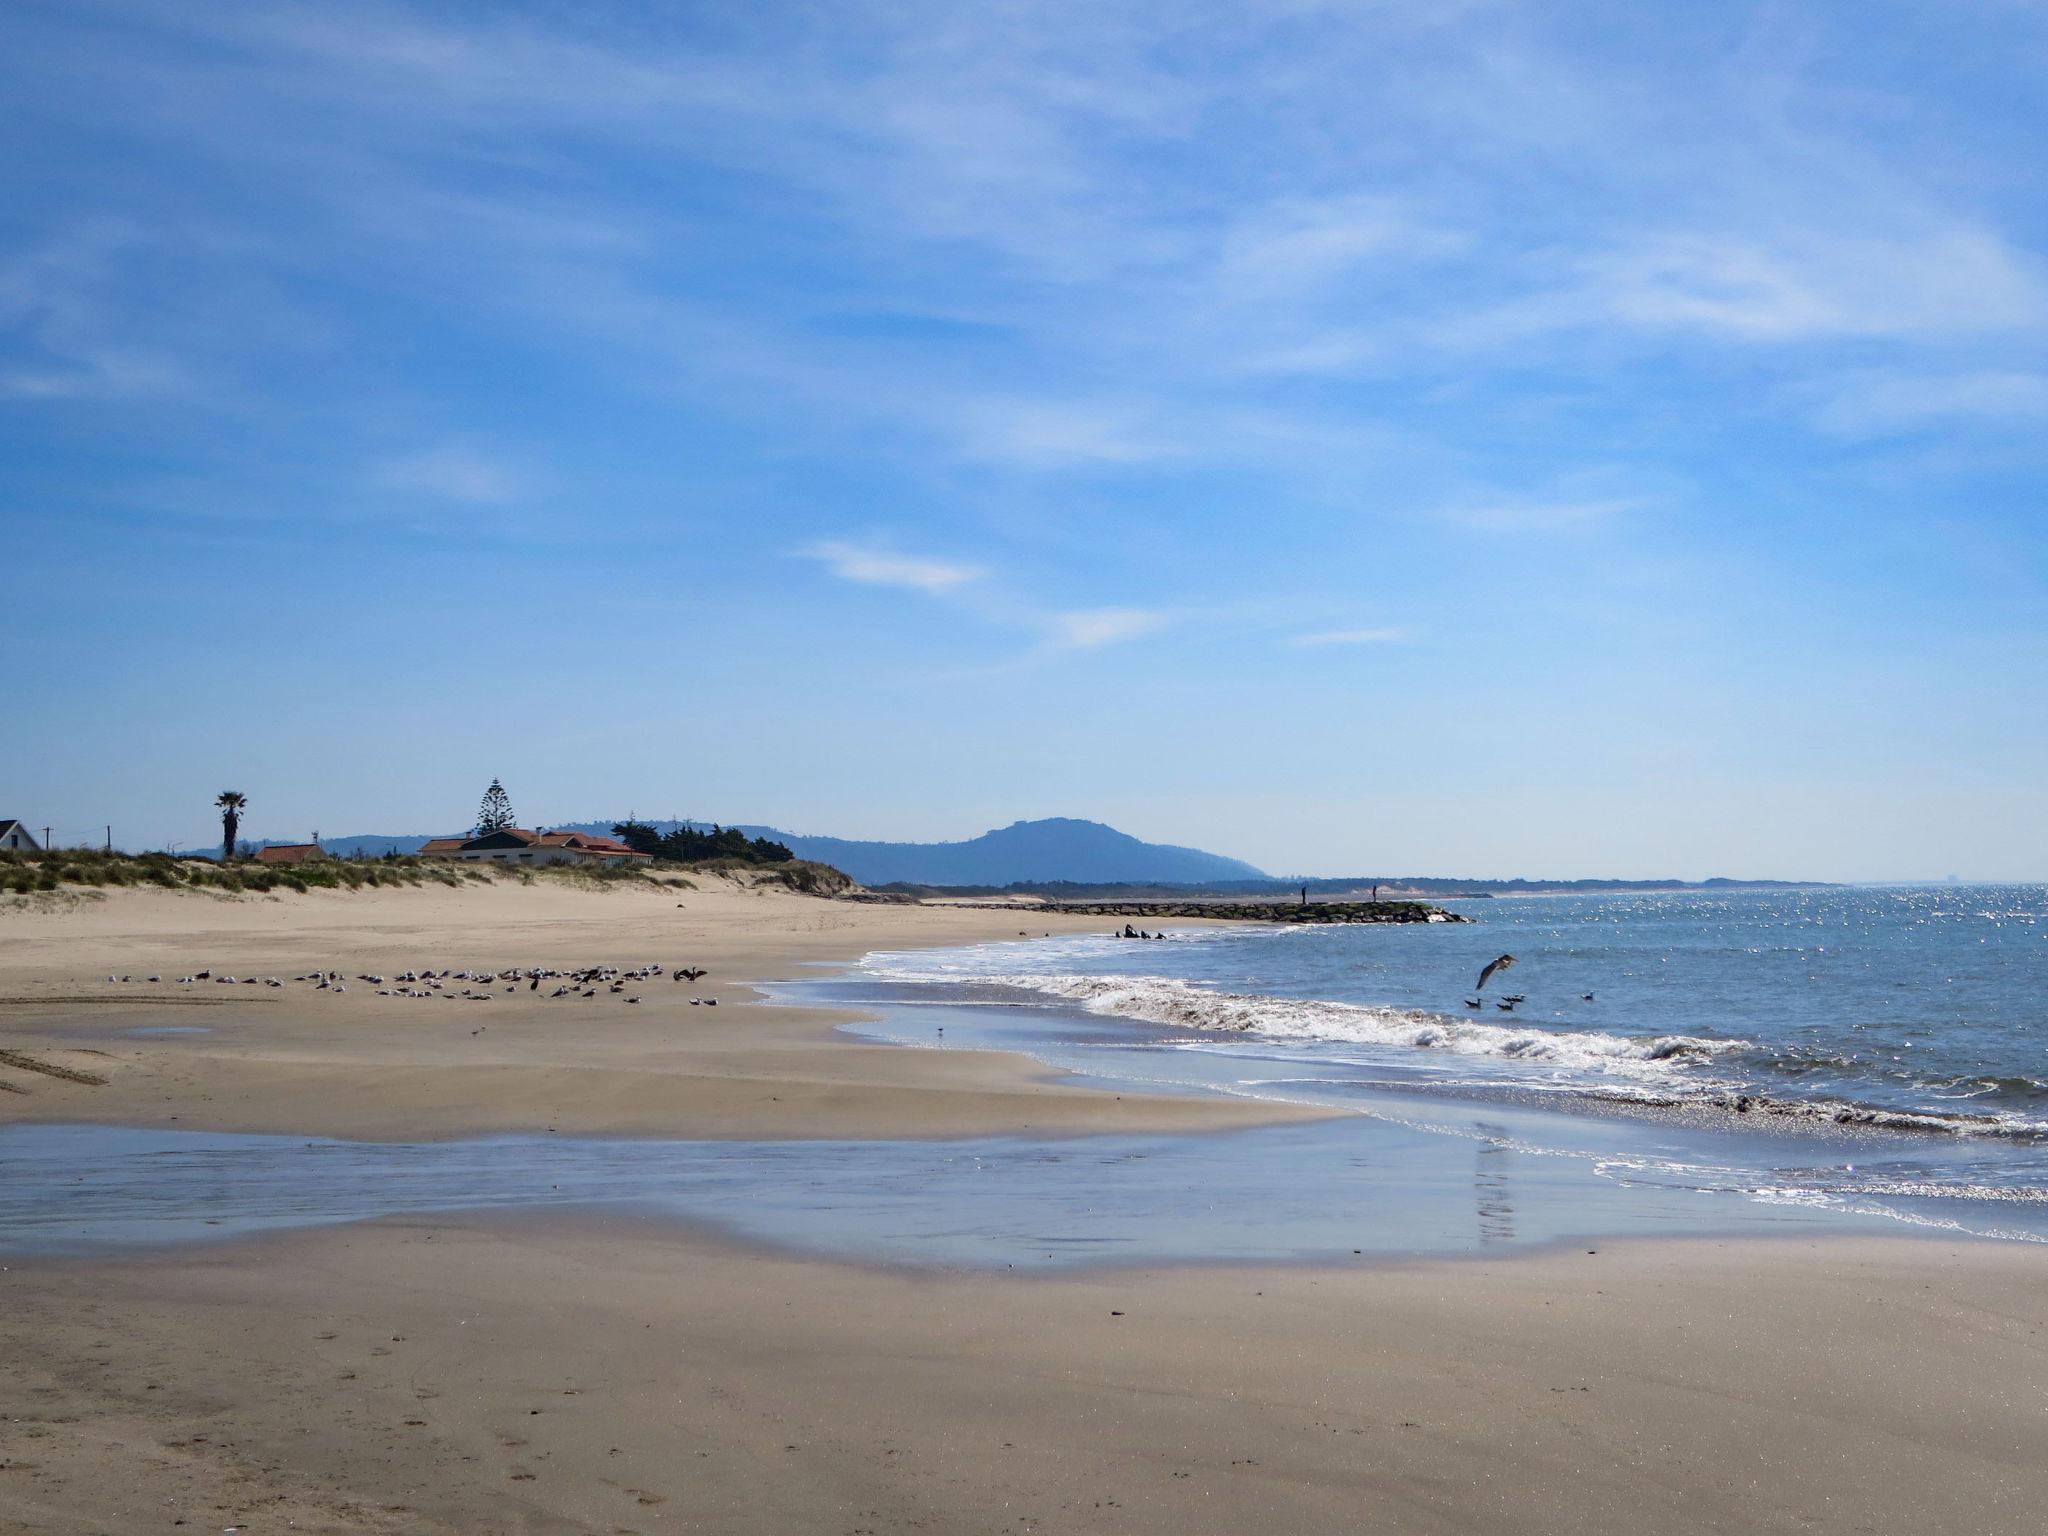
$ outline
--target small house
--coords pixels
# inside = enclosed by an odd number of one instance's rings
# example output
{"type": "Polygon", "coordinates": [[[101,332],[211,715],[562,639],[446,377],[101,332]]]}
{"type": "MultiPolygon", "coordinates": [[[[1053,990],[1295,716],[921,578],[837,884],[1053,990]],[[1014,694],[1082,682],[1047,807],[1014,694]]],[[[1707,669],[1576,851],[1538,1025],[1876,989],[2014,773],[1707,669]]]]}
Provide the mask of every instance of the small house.
{"type": "Polygon", "coordinates": [[[569,864],[608,865],[651,863],[651,857],[611,838],[592,834],[564,832],[541,832],[509,826],[466,839],[435,839],[421,849],[422,855],[477,861],[489,861],[534,865],[569,864]],[[454,848],[438,846],[453,842],[454,848]]]}
{"type": "Polygon", "coordinates": [[[41,845],[18,819],[0,818],[0,850],[13,851],[40,851],[41,845]]]}
{"type": "Polygon", "coordinates": [[[255,856],[256,863],[274,865],[294,865],[328,857],[318,842],[298,844],[273,844],[265,846],[258,850],[255,856]]]}

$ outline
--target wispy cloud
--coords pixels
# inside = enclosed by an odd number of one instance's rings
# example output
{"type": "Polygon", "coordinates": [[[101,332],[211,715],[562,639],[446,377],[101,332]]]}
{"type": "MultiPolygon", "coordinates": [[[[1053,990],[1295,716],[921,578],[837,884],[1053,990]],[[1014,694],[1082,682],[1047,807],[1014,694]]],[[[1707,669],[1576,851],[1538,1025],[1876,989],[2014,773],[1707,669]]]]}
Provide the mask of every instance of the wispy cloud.
{"type": "Polygon", "coordinates": [[[1591,260],[1589,291],[1605,314],[1628,325],[1705,331],[1753,341],[1782,341],[1815,336],[1952,336],[2036,328],[2048,319],[2048,292],[2012,245],[1987,229],[1952,221],[1932,228],[1849,235],[1818,227],[1767,240],[1692,233],[1660,236],[1591,260]]]}
{"type": "Polygon", "coordinates": [[[971,563],[910,555],[885,546],[829,539],[806,547],[800,554],[821,564],[836,577],[856,583],[901,588],[948,600],[990,628],[1037,636],[1037,645],[1012,661],[1012,665],[1060,653],[1095,650],[1143,636],[1165,626],[1169,617],[1160,611],[1129,606],[1066,610],[1048,609],[1006,593],[989,582],[986,568],[971,563]]]}
{"type": "Polygon", "coordinates": [[[1214,278],[1221,297],[1243,301],[1320,294],[1365,271],[1403,264],[1419,256],[1439,256],[1463,247],[1464,239],[1433,224],[1392,196],[1354,194],[1311,199],[1291,198],[1248,215],[1225,230],[1214,278]]]}
{"type": "MultiPolygon", "coordinates": [[[[276,269],[294,294],[323,267],[493,323],[515,318],[570,356],[619,348],[646,393],[683,392],[802,439],[873,421],[987,473],[1093,473],[1233,461],[1281,479],[1303,471],[1298,455],[1209,429],[1221,415],[1266,404],[1268,390],[1364,376],[1405,382],[1398,395],[1284,403],[1363,432],[1434,384],[1517,396],[1531,336],[1649,349],[1742,341],[1800,348],[1853,339],[1909,348],[2042,326],[2048,310],[2040,264],[1938,156],[1879,153],[1853,125],[1829,133],[1790,116],[1810,49],[1781,64],[1599,49],[1493,0],[1427,8],[1121,3],[961,9],[929,0],[882,8],[797,8],[775,26],[723,37],[592,7],[483,17],[393,2],[308,9],[96,2],[124,24],[67,32],[55,9],[28,29],[26,70],[85,72],[93,87],[38,101],[44,114],[75,113],[81,144],[127,133],[249,197],[246,245],[181,272],[171,311],[202,286],[243,295],[276,269]],[[838,314],[879,305],[957,317],[1000,339],[1000,365],[832,332],[838,314]],[[682,212],[644,192],[662,178],[736,176],[758,196],[682,212]],[[112,123],[76,102],[121,100],[112,123]]],[[[62,338],[70,366],[0,362],[16,393],[109,394],[159,382],[176,350],[134,349],[157,294],[97,292],[91,338],[62,338]]],[[[226,318],[217,344],[261,352],[278,328],[226,318]]],[[[1601,433],[1599,388],[1586,386],[1575,431],[1601,433]]],[[[194,256],[170,231],[165,270],[194,256]]],[[[135,190],[138,228],[162,223],[135,190]]],[[[1483,426],[1493,401],[1477,398],[1464,417],[1483,426]]],[[[1454,441],[1455,425],[1409,426],[1454,441]]]]}
{"type": "Polygon", "coordinates": [[[1492,502],[1448,507],[1440,514],[1446,521],[1471,528],[1504,534],[1557,534],[1590,528],[1639,509],[1645,504],[1638,498],[1614,498],[1492,502]]]}
{"type": "Polygon", "coordinates": [[[1959,422],[2011,428],[2048,421],[2048,374],[2024,371],[1984,371],[1942,375],[1905,374],[1848,376],[1830,387],[1814,418],[1826,430],[1849,436],[1865,436],[1901,430],[1951,426],[1959,422]]]}
{"type": "Polygon", "coordinates": [[[973,458],[1037,467],[1058,467],[1068,465],[1136,465],[1168,457],[1178,450],[1144,422],[1141,412],[1128,404],[1107,402],[1068,403],[992,401],[975,405],[963,414],[962,448],[973,458]]]}
{"type": "Polygon", "coordinates": [[[1042,622],[1050,643],[1055,649],[1073,651],[1090,650],[1138,638],[1157,631],[1168,623],[1168,616],[1160,611],[1131,608],[1104,608],[1099,609],[1057,612],[1045,615],[1042,622]]]}
{"type": "Polygon", "coordinates": [[[0,259],[0,395],[39,400],[97,402],[196,390],[198,381],[181,361],[149,338],[149,326],[123,314],[115,298],[130,266],[145,263],[147,242],[135,228],[119,220],[97,220],[50,234],[43,244],[0,259]]]}
{"type": "Polygon", "coordinates": [[[385,486],[473,506],[501,505],[519,499],[525,488],[522,478],[508,465],[464,446],[449,445],[401,457],[379,466],[376,478],[385,486]]]}
{"type": "Polygon", "coordinates": [[[841,541],[821,541],[800,552],[807,558],[820,562],[836,577],[861,584],[899,587],[934,594],[946,593],[981,579],[987,573],[978,566],[904,555],[893,551],[841,541]]]}
{"type": "Polygon", "coordinates": [[[1405,643],[1413,637],[1407,630],[1394,627],[1376,627],[1326,631],[1295,636],[1292,643],[1304,647],[1373,645],[1405,643]]]}

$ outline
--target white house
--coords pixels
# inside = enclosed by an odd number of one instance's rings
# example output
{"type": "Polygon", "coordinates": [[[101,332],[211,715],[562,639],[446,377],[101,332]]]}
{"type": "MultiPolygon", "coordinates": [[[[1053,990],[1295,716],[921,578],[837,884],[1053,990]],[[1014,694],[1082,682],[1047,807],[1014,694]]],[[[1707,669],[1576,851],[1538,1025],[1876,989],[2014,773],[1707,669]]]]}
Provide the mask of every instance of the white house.
{"type": "Polygon", "coordinates": [[[0,850],[17,851],[38,851],[41,847],[25,825],[16,819],[0,818],[0,850]]]}
{"type": "Polygon", "coordinates": [[[537,832],[519,828],[506,828],[467,839],[434,839],[420,849],[421,855],[470,861],[491,861],[531,865],[574,863],[614,865],[652,863],[651,857],[611,838],[585,833],[537,832]]]}

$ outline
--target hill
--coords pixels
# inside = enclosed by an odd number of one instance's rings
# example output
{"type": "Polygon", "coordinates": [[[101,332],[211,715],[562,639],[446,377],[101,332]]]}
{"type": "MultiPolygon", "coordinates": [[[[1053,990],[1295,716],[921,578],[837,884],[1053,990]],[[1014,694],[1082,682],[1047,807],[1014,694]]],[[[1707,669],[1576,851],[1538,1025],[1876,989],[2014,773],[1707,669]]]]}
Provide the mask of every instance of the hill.
{"type": "MultiPolygon", "coordinates": [[[[867,886],[903,883],[934,885],[1005,885],[1022,881],[1064,880],[1085,882],[1140,881],[1180,884],[1262,878],[1262,872],[1244,862],[1190,848],[1148,843],[1099,823],[1067,817],[1015,823],[968,840],[936,843],[894,843],[797,834],[770,827],[741,826],[743,832],[786,844],[798,857],[834,866],[867,886]]],[[[608,831],[611,823],[591,823],[586,830],[608,831]]],[[[652,823],[663,831],[673,823],[652,823]]]]}
{"type": "MultiPolygon", "coordinates": [[[[1141,882],[1181,886],[1264,879],[1263,872],[1245,862],[1191,848],[1148,843],[1099,823],[1067,817],[1015,823],[968,840],[936,843],[893,843],[796,834],[770,827],[746,825],[739,830],[787,845],[801,859],[832,865],[867,886],[891,884],[1004,886],[1019,882],[1067,881],[1085,883],[1141,882]]],[[[366,835],[326,837],[325,846],[337,853],[414,853],[429,835],[366,835]]],[[[553,824],[558,830],[609,833],[612,820],[553,824]]],[[[649,824],[664,833],[680,823],[657,820],[649,824]]]]}

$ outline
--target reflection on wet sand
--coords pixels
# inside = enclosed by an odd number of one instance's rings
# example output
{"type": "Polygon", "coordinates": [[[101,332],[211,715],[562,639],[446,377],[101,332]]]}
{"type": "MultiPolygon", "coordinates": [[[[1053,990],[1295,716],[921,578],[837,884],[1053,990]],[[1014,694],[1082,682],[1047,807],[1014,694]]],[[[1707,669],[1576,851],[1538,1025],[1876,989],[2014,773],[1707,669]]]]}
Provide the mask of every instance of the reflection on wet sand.
{"type": "Polygon", "coordinates": [[[1476,1129],[1493,1139],[1479,1142],[1475,1154],[1473,1188],[1479,1242],[1487,1246],[1512,1242],[1515,1236],[1514,1208],[1512,1191],[1513,1151],[1504,1129],[1479,1121],[1476,1129]]]}

